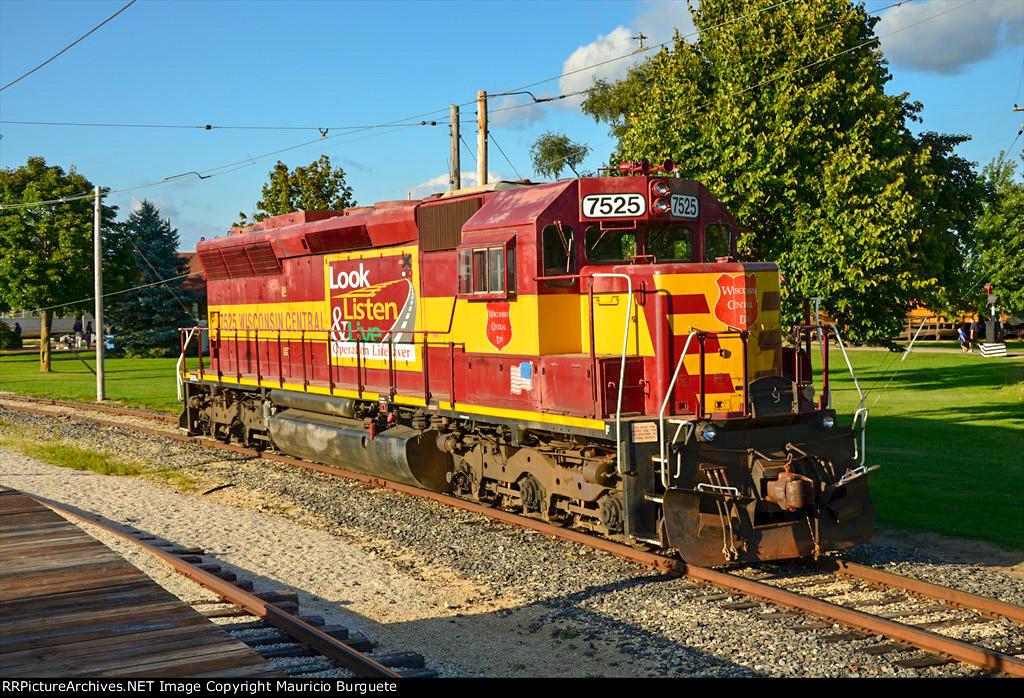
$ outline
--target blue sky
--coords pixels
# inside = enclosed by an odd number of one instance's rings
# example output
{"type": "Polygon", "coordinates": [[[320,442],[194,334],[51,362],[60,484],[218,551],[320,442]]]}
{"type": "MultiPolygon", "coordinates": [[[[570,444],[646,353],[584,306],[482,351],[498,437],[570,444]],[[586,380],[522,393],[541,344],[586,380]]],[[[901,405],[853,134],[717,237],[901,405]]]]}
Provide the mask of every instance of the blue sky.
{"type": "MultiPolygon", "coordinates": [[[[93,182],[118,190],[149,183],[159,184],[111,195],[124,214],[143,197],[155,202],[179,230],[183,249],[193,249],[198,238],[223,234],[241,211],[250,213],[277,158],[294,167],[326,154],[343,167],[360,203],[424,195],[447,188],[448,128],[444,125],[368,130],[344,136],[338,127],[380,124],[437,110],[436,115],[415,119],[446,118],[450,102],[471,102],[480,88],[499,93],[630,52],[637,44],[630,37],[642,30],[650,45],[670,38],[673,27],[692,31],[685,2],[607,1],[597,2],[222,2],[142,0],[48,65],[0,93],[0,120],[234,126],[299,126],[309,130],[101,128],[0,124],[0,167],[18,167],[33,154],[66,168],[74,166],[93,182]],[[191,176],[160,184],[165,177],[240,163],[207,180],[191,176]],[[260,155],[318,139],[317,127],[330,127],[330,138],[268,158],[260,155]]],[[[1024,118],[1011,105],[1024,103],[1024,0],[925,0],[915,0],[883,12],[877,34],[895,33],[882,41],[893,75],[890,92],[907,92],[925,104],[923,129],[972,135],[959,152],[982,166],[1011,144],[1024,118]]],[[[0,0],[0,85],[15,79],[115,12],[126,0],[0,0]]],[[[492,146],[489,171],[500,178],[532,177],[527,150],[540,133],[555,129],[595,148],[585,168],[599,167],[612,149],[606,128],[579,113],[577,98],[492,113],[491,133],[512,164],[492,146]]],[[[537,96],[562,94],[587,87],[593,76],[618,77],[633,58],[531,87],[537,96]]],[[[462,171],[475,174],[475,125],[463,123],[462,171]]],[[[525,95],[493,99],[491,109],[525,103],[525,95]]],[[[891,4],[892,0],[866,3],[872,12],[891,4]]]]}

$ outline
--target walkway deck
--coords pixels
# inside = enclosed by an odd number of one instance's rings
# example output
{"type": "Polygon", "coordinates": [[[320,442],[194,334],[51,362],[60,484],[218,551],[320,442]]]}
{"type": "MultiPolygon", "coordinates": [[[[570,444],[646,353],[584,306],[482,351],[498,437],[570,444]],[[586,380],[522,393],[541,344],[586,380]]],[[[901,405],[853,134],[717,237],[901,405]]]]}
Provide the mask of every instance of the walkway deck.
{"type": "Polygon", "coordinates": [[[163,588],[98,540],[35,500],[19,492],[0,486],[0,678],[92,677],[238,677],[281,676],[273,665],[163,588]]]}

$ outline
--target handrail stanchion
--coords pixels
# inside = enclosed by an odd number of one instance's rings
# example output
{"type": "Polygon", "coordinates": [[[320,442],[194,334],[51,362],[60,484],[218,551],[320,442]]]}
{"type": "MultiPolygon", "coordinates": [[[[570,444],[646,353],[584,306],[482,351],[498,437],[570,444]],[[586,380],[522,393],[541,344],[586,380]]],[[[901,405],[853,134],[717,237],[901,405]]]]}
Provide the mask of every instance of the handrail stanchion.
{"type": "Polygon", "coordinates": [[[356,369],[357,375],[357,388],[360,399],[361,398],[364,390],[362,365],[361,356],[362,353],[361,348],[362,344],[361,342],[362,336],[355,336],[356,369]]]}
{"type": "Polygon", "coordinates": [[[685,343],[679,360],[676,367],[669,385],[659,413],[659,424],[660,456],[661,478],[663,486],[667,489],[669,485],[668,481],[667,462],[665,451],[665,435],[664,418],[666,407],[673,397],[674,390],[680,371],[683,366],[688,349],[696,332],[691,331],[685,343]]]}
{"type": "MultiPolygon", "coordinates": [[[[217,372],[218,380],[222,382],[224,360],[223,357],[223,346],[221,329],[218,326],[217,333],[217,372]]],[[[212,369],[213,357],[213,352],[211,347],[211,367],[212,369]]]]}
{"type": "Polygon", "coordinates": [[[190,344],[196,328],[190,328],[186,339],[185,330],[179,330],[179,335],[181,350],[176,368],[176,380],[178,401],[184,401],[183,373],[187,366],[187,357],[186,355],[187,349],[190,344]]]}
{"type": "Polygon", "coordinates": [[[277,329],[277,343],[278,357],[279,379],[279,387],[283,388],[283,356],[281,331],[277,329]]]}
{"type": "Polygon", "coordinates": [[[592,397],[593,401],[595,418],[601,417],[599,399],[599,392],[597,387],[599,374],[596,353],[595,319],[594,316],[594,278],[589,276],[588,293],[589,336],[590,356],[592,365],[591,370],[592,397]]]}
{"type": "Polygon", "coordinates": [[[825,409],[831,406],[831,402],[829,376],[829,354],[827,345],[828,333],[827,328],[823,333],[820,327],[819,332],[822,336],[823,349],[822,356],[822,394],[819,398],[819,409],[825,409]]]}
{"type": "Polygon", "coordinates": [[[595,279],[600,277],[611,278],[622,278],[626,280],[628,297],[621,358],[620,363],[620,375],[618,389],[616,416],[616,426],[617,456],[616,469],[619,475],[623,475],[621,452],[621,412],[625,373],[625,361],[628,345],[629,331],[632,318],[632,308],[633,298],[632,279],[629,275],[616,273],[596,273],[592,275],[595,279]]]}
{"type": "Polygon", "coordinates": [[[259,328],[254,330],[254,337],[256,360],[257,387],[262,387],[262,378],[260,364],[259,328]]]}
{"type": "Polygon", "coordinates": [[[828,325],[834,332],[839,346],[846,362],[848,369],[858,391],[860,399],[860,406],[864,408],[865,399],[864,394],[860,386],[847,353],[838,328],[834,324],[828,325]]]}
{"type": "Polygon", "coordinates": [[[306,393],[308,386],[308,380],[306,366],[306,358],[304,338],[305,331],[303,328],[300,332],[300,339],[301,361],[303,369],[303,389],[306,393]]]}
{"type": "Polygon", "coordinates": [[[449,397],[450,407],[453,411],[455,408],[456,397],[455,392],[455,360],[454,353],[455,345],[453,341],[449,341],[450,359],[450,393],[449,397]]]}
{"type": "Polygon", "coordinates": [[[905,360],[906,358],[912,350],[912,348],[917,338],[924,326],[931,318],[931,316],[927,316],[922,322],[907,348],[901,358],[901,361],[905,360]]]}
{"type": "Polygon", "coordinates": [[[707,333],[703,332],[698,332],[698,341],[700,346],[699,365],[699,380],[700,396],[697,414],[699,419],[703,419],[705,415],[706,389],[705,386],[705,348],[707,333]]]}
{"type": "MultiPolygon", "coordinates": [[[[329,388],[329,393],[333,396],[335,387],[334,378],[334,365],[335,365],[333,353],[330,343],[333,339],[329,333],[328,338],[328,343],[326,356],[327,366],[327,373],[329,388]]],[[[339,342],[339,361],[341,360],[341,356],[342,351],[340,346],[341,342],[339,342]]],[[[357,341],[356,348],[358,358],[358,339],[357,341]]],[[[359,395],[361,398],[361,389],[359,395]]]]}
{"type": "Polygon", "coordinates": [[[393,348],[394,350],[394,338],[393,334],[389,332],[388,335],[388,344],[389,348],[388,361],[389,394],[389,399],[393,399],[396,393],[396,379],[394,365],[393,348]]]}
{"type": "Polygon", "coordinates": [[[742,345],[743,377],[743,399],[742,412],[743,416],[748,416],[748,394],[749,372],[748,362],[749,352],[748,353],[749,330],[743,330],[740,334],[742,345]]]}
{"type": "Polygon", "coordinates": [[[234,348],[236,368],[236,377],[240,385],[242,375],[240,361],[240,354],[238,340],[238,330],[236,326],[234,333],[234,348]]]}
{"type": "MultiPolygon", "coordinates": [[[[424,395],[425,405],[429,405],[430,401],[430,385],[428,363],[429,348],[428,335],[424,333],[423,342],[423,356],[422,361],[424,381],[424,395]]],[[[414,336],[412,346],[415,347],[414,336]]]]}
{"type": "MultiPolygon", "coordinates": [[[[199,371],[200,379],[204,379],[203,350],[202,349],[202,328],[200,328],[198,347],[199,371]]],[[[207,336],[209,341],[210,337],[209,332],[209,328],[207,328],[207,336]]]]}

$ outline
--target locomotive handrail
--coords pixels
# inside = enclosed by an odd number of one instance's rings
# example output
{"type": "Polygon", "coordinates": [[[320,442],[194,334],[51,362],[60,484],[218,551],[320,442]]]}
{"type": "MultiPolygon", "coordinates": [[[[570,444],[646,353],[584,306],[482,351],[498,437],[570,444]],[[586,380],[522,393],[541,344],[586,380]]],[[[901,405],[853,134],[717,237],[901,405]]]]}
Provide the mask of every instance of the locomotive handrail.
{"type": "Polygon", "coordinates": [[[685,343],[680,357],[669,385],[659,413],[659,435],[661,478],[663,486],[667,489],[669,485],[668,480],[668,475],[667,464],[665,456],[665,437],[664,418],[665,410],[673,395],[676,382],[679,374],[684,362],[690,344],[697,332],[691,331],[685,343]]]}
{"type": "Polygon", "coordinates": [[[826,326],[830,328],[834,331],[839,346],[846,362],[848,369],[858,391],[860,399],[860,405],[863,409],[865,405],[865,397],[848,356],[838,328],[833,323],[826,326]]]}
{"type": "Polygon", "coordinates": [[[176,365],[176,383],[178,402],[184,401],[184,388],[182,378],[182,371],[186,356],[187,347],[191,342],[191,340],[194,335],[195,329],[189,329],[187,337],[181,335],[181,352],[176,365]]]}
{"type": "MultiPolygon", "coordinates": [[[[187,351],[194,335],[205,332],[219,345],[225,341],[234,345],[236,368],[239,380],[242,374],[240,344],[244,344],[248,356],[250,341],[256,342],[256,385],[262,387],[264,382],[260,364],[260,332],[271,333],[271,338],[264,341],[277,344],[278,377],[272,382],[284,387],[282,344],[298,341],[302,358],[302,390],[307,393],[310,380],[306,363],[306,343],[314,344],[323,343],[329,345],[333,340],[331,335],[337,332],[334,328],[323,329],[216,328],[195,326],[178,328],[181,339],[182,350],[177,367],[179,384],[187,368],[187,351]],[[299,339],[282,337],[289,333],[297,335],[299,339]],[[323,338],[307,337],[307,334],[322,334],[323,338]],[[216,337],[212,336],[211,330],[216,330],[216,337]]],[[[398,393],[397,378],[398,369],[394,365],[394,335],[422,335],[424,385],[423,392],[425,403],[429,403],[431,396],[429,377],[427,367],[429,347],[447,347],[450,356],[449,399],[452,409],[455,409],[455,375],[454,364],[456,347],[465,350],[465,342],[441,341],[430,341],[429,336],[450,333],[450,329],[446,332],[431,330],[417,330],[389,331],[382,336],[388,338],[380,344],[387,344],[390,350],[387,360],[390,397],[398,393]]],[[[365,389],[362,379],[362,353],[359,346],[366,342],[367,330],[354,330],[351,338],[356,344],[357,393],[361,398],[365,389]]],[[[328,359],[328,381],[330,394],[334,394],[335,384],[335,367],[328,359]]],[[[199,344],[199,378],[204,379],[205,368],[202,364],[201,338],[199,344]]],[[[219,376],[223,375],[222,366],[218,362],[217,371],[219,376]]],[[[211,370],[213,367],[213,354],[211,349],[211,370]]],[[[180,394],[183,400],[183,384],[180,394]]],[[[271,370],[272,363],[266,367],[271,370]]]]}
{"type": "MultiPolygon", "coordinates": [[[[620,273],[593,273],[591,278],[622,278],[626,280],[628,297],[621,358],[620,363],[620,373],[618,389],[616,415],[616,445],[617,455],[616,468],[618,475],[623,476],[621,453],[621,422],[622,400],[624,385],[625,361],[628,344],[629,331],[632,318],[632,306],[633,300],[632,279],[629,275],[620,273]]],[[[591,346],[595,343],[591,336],[591,346]]]]}
{"type": "MultiPolygon", "coordinates": [[[[574,279],[621,278],[626,280],[628,297],[622,351],[620,362],[620,372],[616,408],[616,451],[617,455],[616,470],[619,475],[623,475],[621,460],[621,424],[622,400],[624,385],[625,361],[628,345],[629,330],[632,319],[633,289],[631,276],[621,273],[592,272],[587,274],[574,274],[543,276],[534,277],[536,281],[549,281],[574,279]]],[[[590,306],[591,330],[589,341],[594,365],[592,372],[592,383],[596,390],[597,372],[596,368],[595,339],[593,329],[593,305],[591,300],[590,306]]],[[[593,292],[593,282],[590,288],[591,299],[593,292]]]]}

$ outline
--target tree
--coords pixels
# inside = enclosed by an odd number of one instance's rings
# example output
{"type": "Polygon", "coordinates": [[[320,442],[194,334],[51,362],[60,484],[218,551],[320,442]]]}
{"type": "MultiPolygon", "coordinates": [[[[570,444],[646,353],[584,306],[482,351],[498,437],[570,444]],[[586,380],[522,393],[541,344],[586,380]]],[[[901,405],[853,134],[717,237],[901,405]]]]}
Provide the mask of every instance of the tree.
{"type": "MultiPolygon", "coordinates": [[[[340,167],[332,168],[328,155],[321,155],[319,159],[304,167],[297,167],[293,172],[280,160],[269,173],[269,181],[262,189],[262,199],[256,203],[257,213],[252,217],[252,221],[261,221],[268,217],[303,210],[337,210],[356,205],[351,188],[346,182],[344,170],[340,167]]],[[[240,213],[240,222],[243,226],[249,222],[246,214],[240,213]]]]}
{"type": "Polygon", "coordinates": [[[622,82],[598,81],[582,107],[597,120],[607,122],[619,144],[611,160],[674,158],[685,176],[702,182],[731,210],[743,227],[739,241],[743,255],[777,261],[785,279],[786,319],[792,322],[799,311],[793,297],[823,297],[823,307],[854,341],[889,341],[900,329],[905,312],[914,305],[942,306],[945,289],[960,276],[958,240],[968,234],[976,211],[969,202],[976,192],[969,165],[951,153],[963,137],[928,135],[916,139],[907,127],[923,106],[904,95],[887,95],[883,87],[891,78],[872,30],[878,20],[847,0],[802,0],[775,8],[769,0],[703,0],[693,17],[701,38],[692,45],[677,35],[672,45],[634,68],[622,82]],[[946,183],[939,177],[952,171],[957,175],[946,183]]]}
{"type": "Polygon", "coordinates": [[[530,150],[534,170],[543,178],[557,179],[561,171],[566,167],[570,169],[579,177],[576,167],[586,158],[590,151],[588,146],[575,143],[565,135],[548,131],[537,138],[530,150]]]}
{"type": "MultiPolygon", "coordinates": [[[[982,176],[992,193],[985,203],[977,225],[978,255],[976,266],[975,291],[984,282],[991,282],[995,293],[1000,296],[1000,305],[1003,310],[1017,313],[1024,312],[1024,184],[1015,178],[1017,164],[1001,154],[983,169],[982,176]]],[[[1024,163],[1024,153],[1020,159],[1024,163]]]]}
{"type": "MultiPolygon", "coordinates": [[[[49,335],[53,314],[86,310],[93,304],[93,198],[86,198],[55,205],[43,205],[6,209],[8,205],[50,200],[92,192],[94,186],[72,167],[68,172],[57,166],[47,166],[43,157],[30,157],[25,165],[16,169],[0,168],[0,200],[6,206],[0,211],[0,301],[12,308],[28,310],[40,309],[41,318],[40,372],[50,371],[49,335]]],[[[105,244],[111,243],[104,256],[104,276],[114,289],[124,281],[123,252],[110,235],[116,231],[116,206],[101,205],[101,230],[105,244]]]]}
{"type": "MultiPolygon", "coordinates": [[[[184,289],[184,278],[167,283],[138,289],[116,297],[107,309],[107,321],[118,332],[118,346],[131,356],[165,356],[177,353],[179,345],[178,327],[195,325],[196,320],[191,314],[190,308],[194,297],[184,289]]],[[[120,234],[132,253],[134,285],[142,286],[180,276],[187,272],[187,262],[177,256],[179,236],[151,201],[144,200],[120,226],[120,234]]]]}

